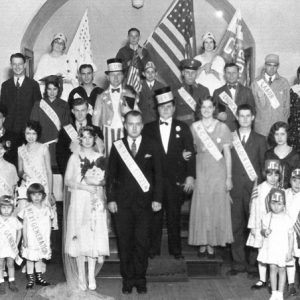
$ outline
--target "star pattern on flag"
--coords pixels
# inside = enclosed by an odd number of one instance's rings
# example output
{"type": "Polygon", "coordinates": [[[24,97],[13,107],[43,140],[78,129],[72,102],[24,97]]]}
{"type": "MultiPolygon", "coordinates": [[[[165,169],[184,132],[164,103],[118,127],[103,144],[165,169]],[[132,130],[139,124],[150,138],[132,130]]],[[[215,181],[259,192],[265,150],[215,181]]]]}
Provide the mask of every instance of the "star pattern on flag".
{"type": "Polygon", "coordinates": [[[180,1],[176,4],[172,12],[168,17],[168,19],[184,37],[187,42],[194,34],[193,21],[193,5],[192,0],[186,0],[181,2],[180,1]]]}

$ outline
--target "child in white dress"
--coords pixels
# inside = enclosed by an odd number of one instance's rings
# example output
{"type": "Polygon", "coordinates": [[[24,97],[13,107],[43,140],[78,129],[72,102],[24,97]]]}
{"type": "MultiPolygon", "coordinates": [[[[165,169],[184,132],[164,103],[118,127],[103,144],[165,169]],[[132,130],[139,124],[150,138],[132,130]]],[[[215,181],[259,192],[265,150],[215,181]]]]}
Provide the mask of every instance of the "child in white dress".
{"type": "Polygon", "coordinates": [[[14,263],[16,258],[20,259],[18,255],[18,245],[20,241],[22,224],[18,220],[13,214],[14,206],[14,199],[10,196],[5,195],[0,197],[0,239],[1,243],[0,252],[0,295],[5,294],[5,286],[2,269],[3,271],[5,266],[5,260],[8,268],[9,284],[9,289],[13,292],[18,292],[15,282],[15,274],[14,263]]]}
{"type": "Polygon", "coordinates": [[[292,220],[285,211],[286,200],[284,191],[277,188],[272,188],[268,197],[268,202],[270,211],[262,217],[262,224],[261,231],[263,238],[263,244],[259,252],[257,260],[261,263],[270,265],[270,278],[272,293],[270,300],[283,300],[283,292],[286,281],[286,266],[293,264],[292,258],[294,237],[293,224],[292,220]]]}
{"type": "Polygon", "coordinates": [[[27,194],[28,204],[17,216],[23,220],[23,231],[22,256],[26,259],[27,275],[28,281],[26,286],[27,290],[33,288],[34,284],[34,268],[36,272],[36,284],[44,286],[50,285],[47,281],[43,279],[42,275],[43,269],[43,259],[49,260],[51,257],[50,238],[51,230],[51,224],[53,217],[53,213],[50,207],[45,202],[46,194],[43,186],[38,183],[33,183],[28,187],[27,194]]]}
{"type": "MultiPolygon", "coordinates": [[[[250,215],[248,223],[248,227],[250,230],[249,236],[246,245],[251,247],[260,249],[262,245],[263,240],[263,236],[261,234],[261,220],[263,215],[267,213],[266,206],[266,199],[272,187],[278,187],[279,182],[280,178],[280,164],[279,160],[266,160],[265,165],[264,173],[265,173],[266,180],[257,186],[257,197],[253,198],[250,207],[250,215]]],[[[267,265],[258,262],[259,280],[253,285],[252,285],[251,289],[259,289],[267,287],[266,281],[266,277],[267,265]]]]}
{"type": "MultiPolygon", "coordinates": [[[[300,168],[298,167],[292,170],[290,182],[292,188],[288,188],[285,192],[286,196],[286,206],[287,212],[292,220],[294,225],[297,221],[300,210],[300,168]]],[[[295,258],[293,265],[287,267],[288,290],[288,296],[292,296],[296,295],[296,291],[294,283],[295,281],[295,258]]],[[[300,244],[298,246],[296,233],[294,233],[294,257],[300,257],[300,244]]]]}

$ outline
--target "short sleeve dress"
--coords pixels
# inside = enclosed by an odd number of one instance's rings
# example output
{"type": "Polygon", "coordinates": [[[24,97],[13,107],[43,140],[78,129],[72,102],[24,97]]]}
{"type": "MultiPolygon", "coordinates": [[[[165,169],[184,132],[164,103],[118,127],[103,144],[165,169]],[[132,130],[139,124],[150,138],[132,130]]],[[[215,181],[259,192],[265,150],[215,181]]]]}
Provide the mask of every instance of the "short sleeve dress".
{"type": "MultiPolygon", "coordinates": [[[[224,157],[218,161],[210,154],[198,136],[192,124],[191,128],[196,148],[196,175],[195,188],[193,193],[190,213],[189,228],[189,237],[188,242],[192,245],[200,245],[223,246],[233,241],[231,218],[230,198],[226,190],[226,166],[224,157]]],[[[223,123],[216,121],[216,125],[212,132],[208,132],[208,134],[221,153],[225,144],[230,146],[232,138],[229,128],[223,123]]]]}
{"type": "Polygon", "coordinates": [[[1,168],[0,177],[0,196],[5,195],[12,195],[14,194],[13,187],[16,186],[19,179],[17,173],[16,169],[14,165],[4,160],[3,161],[0,168],[1,168]]]}
{"type": "Polygon", "coordinates": [[[0,215],[1,223],[3,223],[5,227],[1,228],[0,229],[0,239],[1,243],[0,252],[0,258],[7,258],[9,257],[15,259],[17,254],[12,248],[7,237],[10,236],[14,237],[15,242],[16,241],[17,231],[21,229],[22,228],[22,224],[20,222],[16,217],[12,216],[9,217],[5,219],[0,215]],[[8,231],[8,235],[4,233],[7,229],[8,231]]]}

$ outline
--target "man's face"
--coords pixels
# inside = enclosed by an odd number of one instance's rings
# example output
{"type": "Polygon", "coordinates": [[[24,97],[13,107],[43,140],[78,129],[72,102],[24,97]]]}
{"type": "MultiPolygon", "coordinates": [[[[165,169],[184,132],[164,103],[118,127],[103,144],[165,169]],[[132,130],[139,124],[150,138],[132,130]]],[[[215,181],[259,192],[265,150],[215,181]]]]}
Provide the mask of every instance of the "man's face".
{"type": "Polygon", "coordinates": [[[88,114],[88,109],[86,104],[81,104],[83,105],[77,105],[73,107],[72,112],[74,114],[76,121],[78,121],[80,123],[86,120],[87,112],[88,114]]]}
{"type": "Polygon", "coordinates": [[[278,68],[279,66],[278,64],[270,63],[265,63],[265,73],[266,71],[267,75],[272,76],[277,73],[278,68]]]}
{"type": "Polygon", "coordinates": [[[240,127],[245,128],[251,128],[252,123],[254,119],[254,117],[251,112],[250,110],[240,110],[237,116],[238,122],[240,126],[240,127]]]}
{"type": "Polygon", "coordinates": [[[233,66],[231,67],[227,67],[225,71],[225,78],[227,83],[232,84],[236,84],[238,80],[239,74],[237,67],[233,66]]]}
{"type": "Polygon", "coordinates": [[[139,33],[136,31],[131,31],[128,35],[128,40],[131,45],[137,45],[139,41],[140,37],[139,33]]]}
{"type": "Polygon", "coordinates": [[[195,70],[189,69],[185,69],[182,71],[182,75],[184,80],[186,84],[191,85],[195,83],[196,75],[197,77],[197,71],[195,70]]]}
{"type": "Polygon", "coordinates": [[[158,112],[161,119],[166,120],[172,117],[175,111],[175,107],[174,103],[170,102],[167,102],[169,103],[159,105],[158,108],[158,112]]]}
{"type": "Polygon", "coordinates": [[[85,68],[81,70],[80,73],[81,82],[84,84],[91,84],[93,81],[94,77],[93,70],[92,72],[91,68],[85,68]]]}
{"type": "Polygon", "coordinates": [[[157,75],[157,74],[156,70],[152,68],[148,68],[144,73],[144,77],[145,76],[147,81],[151,82],[154,81],[157,75]]]}
{"type": "Polygon", "coordinates": [[[19,77],[25,74],[25,67],[26,65],[22,58],[20,58],[16,57],[12,59],[11,64],[12,69],[15,76],[19,77]]]}
{"type": "Polygon", "coordinates": [[[129,115],[126,120],[124,126],[127,131],[129,137],[134,138],[132,139],[139,137],[143,128],[143,125],[142,118],[139,114],[138,116],[129,115]]]}
{"type": "Polygon", "coordinates": [[[117,71],[119,72],[111,72],[107,75],[108,77],[108,79],[112,87],[113,86],[115,88],[121,85],[121,84],[123,80],[123,76],[124,78],[123,72],[117,71]]]}

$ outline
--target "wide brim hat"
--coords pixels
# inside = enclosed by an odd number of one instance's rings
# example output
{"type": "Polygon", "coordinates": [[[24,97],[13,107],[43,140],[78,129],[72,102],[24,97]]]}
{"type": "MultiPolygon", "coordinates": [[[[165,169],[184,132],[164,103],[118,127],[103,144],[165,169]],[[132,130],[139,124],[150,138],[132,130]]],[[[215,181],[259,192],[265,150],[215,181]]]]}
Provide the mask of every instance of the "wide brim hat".
{"type": "Polygon", "coordinates": [[[54,82],[56,81],[60,83],[62,82],[60,81],[62,81],[64,77],[61,75],[50,75],[46,76],[38,80],[40,81],[46,84],[46,83],[50,82],[54,82]]]}
{"type": "Polygon", "coordinates": [[[112,72],[124,72],[122,61],[122,60],[117,58],[107,59],[107,71],[105,71],[105,74],[108,74],[112,72]]]}
{"type": "Polygon", "coordinates": [[[185,59],[181,61],[180,64],[179,68],[182,70],[187,69],[194,70],[198,70],[199,67],[201,67],[201,62],[195,59],[185,59]]]}
{"type": "Polygon", "coordinates": [[[157,104],[157,106],[170,102],[174,101],[174,97],[170,87],[166,86],[166,87],[161,88],[154,91],[157,104]]]}
{"type": "Polygon", "coordinates": [[[59,39],[63,40],[65,44],[67,43],[67,39],[65,35],[64,34],[60,32],[61,33],[56,33],[53,37],[52,42],[57,39],[59,39]]]}

